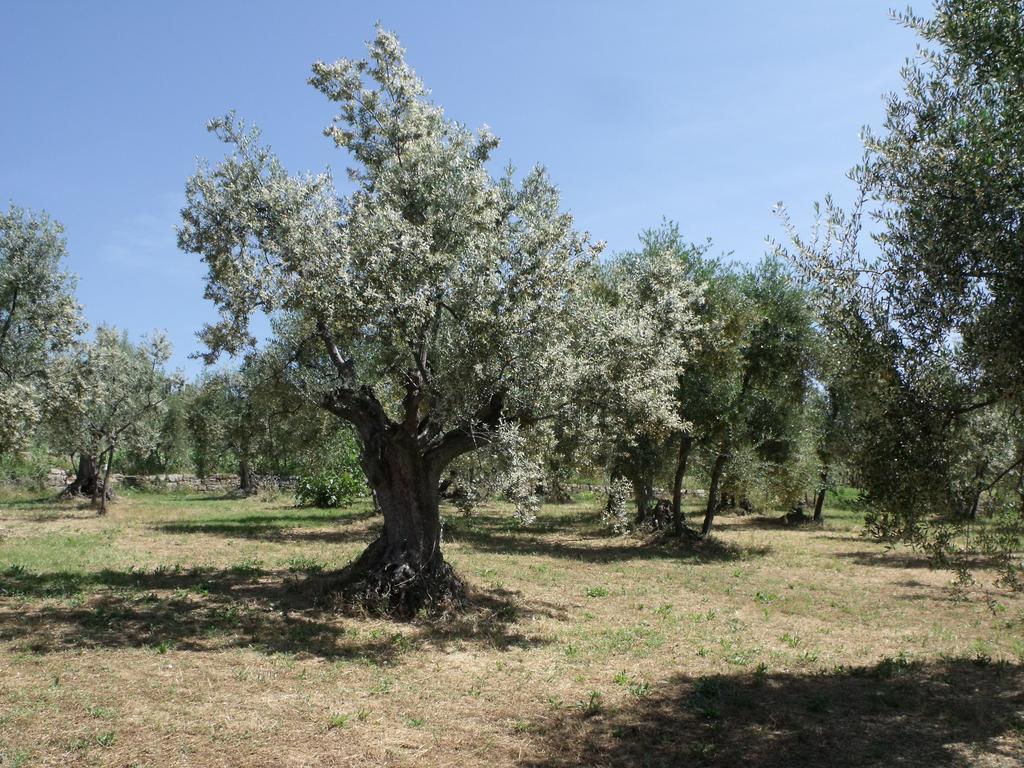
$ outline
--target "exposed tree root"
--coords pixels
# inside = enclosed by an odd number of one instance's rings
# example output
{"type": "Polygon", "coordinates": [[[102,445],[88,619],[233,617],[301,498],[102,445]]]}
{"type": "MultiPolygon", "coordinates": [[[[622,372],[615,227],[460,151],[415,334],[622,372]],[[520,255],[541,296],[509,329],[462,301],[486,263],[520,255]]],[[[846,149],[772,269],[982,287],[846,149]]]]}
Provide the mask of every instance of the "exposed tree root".
{"type": "Polygon", "coordinates": [[[349,613],[389,617],[406,620],[425,615],[435,617],[460,613],[467,607],[467,591],[465,585],[439,553],[424,562],[406,552],[390,548],[384,538],[375,541],[354,561],[340,571],[327,574],[319,578],[314,586],[315,596],[319,602],[349,613]]]}

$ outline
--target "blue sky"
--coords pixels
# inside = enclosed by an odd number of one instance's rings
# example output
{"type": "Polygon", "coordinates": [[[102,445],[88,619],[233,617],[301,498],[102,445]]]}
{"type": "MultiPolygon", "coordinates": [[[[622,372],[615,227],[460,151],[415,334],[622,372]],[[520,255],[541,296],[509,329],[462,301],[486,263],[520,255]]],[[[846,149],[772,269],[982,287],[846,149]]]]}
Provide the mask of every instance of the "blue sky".
{"type": "Polygon", "coordinates": [[[841,201],[850,193],[843,174],[860,158],[859,129],[882,123],[884,94],[899,87],[899,68],[914,49],[914,36],[889,20],[887,0],[788,0],[784,2],[472,2],[58,2],[6,0],[0,62],[0,203],[46,210],[65,224],[72,270],[80,274],[79,295],[89,321],[125,327],[136,337],[154,328],[166,330],[175,346],[174,364],[194,374],[202,365],[187,356],[197,348],[194,332],[214,314],[203,296],[203,269],[195,257],[176,251],[175,232],[185,184],[199,157],[219,159],[223,148],[203,129],[207,120],[232,108],[259,128],[292,171],[344,169],[348,158],[320,134],[332,116],[331,105],[305,83],[313,60],[360,56],[377,20],[400,35],[409,59],[450,116],[474,127],[486,122],[503,141],[497,163],[546,164],[579,223],[614,251],[633,247],[638,233],[667,217],[677,220],[690,240],[712,239],[716,248],[746,262],[761,258],[765,236],[782,234],[771,207],[780,199],[805,223],[813,201],[832,191],[841,201]]]}

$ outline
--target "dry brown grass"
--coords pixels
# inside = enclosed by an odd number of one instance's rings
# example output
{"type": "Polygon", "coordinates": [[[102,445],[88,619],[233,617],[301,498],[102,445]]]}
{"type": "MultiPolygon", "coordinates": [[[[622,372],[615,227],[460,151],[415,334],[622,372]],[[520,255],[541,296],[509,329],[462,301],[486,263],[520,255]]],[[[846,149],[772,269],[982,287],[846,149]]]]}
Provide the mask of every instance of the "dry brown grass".
{"type": "Polygon", "coordinates": [[[129,495],[100,520],[84,509],[14,498],[0,504],[0,766],[496,766],[799,765],[1014,766],[1024,764],[1024,600],[981,588],[967,601],[954,600],[949,575],[860,538],[853,517],[835,513],[826,528],[785,529],[758,518],[724,518],[714,541],[699,548],[675,548],[603,534],[590,503],[547,508],[535,529],[517,530],[500,507],[467,521],[453,514],[447,525],[447,556],[476,591],[474,611],[455,622],[402,624],[340,616],[311,606],[303,583],[309,573],[341,566],[367,543],[378,523],[364,508],[339,513],[291,508],[287,499],[235,500],[129,495]]]}

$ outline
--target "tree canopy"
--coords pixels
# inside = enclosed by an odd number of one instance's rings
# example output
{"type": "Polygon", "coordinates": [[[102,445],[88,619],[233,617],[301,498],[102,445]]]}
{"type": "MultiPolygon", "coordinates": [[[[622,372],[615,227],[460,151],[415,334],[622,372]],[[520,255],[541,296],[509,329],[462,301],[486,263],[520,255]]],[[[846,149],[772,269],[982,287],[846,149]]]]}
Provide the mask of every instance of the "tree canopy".
{"type": "Polygon", "coordinates": [[[62,227],[44,214],[31,212],[12,206],[8,211],[0,211],[0,453],[22,449],[29,441],[42,416],[42,404],[49,389],[60,384],[52,375],[50,364],[56,355],[67,349],[83,328],[79,306],[74,298],[75,278],[64,270],[62,263],[67,254],[62,227]]]}

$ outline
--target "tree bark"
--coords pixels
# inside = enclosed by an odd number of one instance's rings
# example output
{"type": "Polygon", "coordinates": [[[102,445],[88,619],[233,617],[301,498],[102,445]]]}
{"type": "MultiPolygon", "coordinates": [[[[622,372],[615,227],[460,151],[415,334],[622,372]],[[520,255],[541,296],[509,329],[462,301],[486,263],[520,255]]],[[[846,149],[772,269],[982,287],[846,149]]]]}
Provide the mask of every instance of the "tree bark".
{"type": "Polygon", "coordinates": [[[239,463],[239,476],[240,480],[239,491],[245,495],[250,495],[257,490],[257,484],[248,459],[242,458],[239,463]]]}
{"type": "Polygon", "coordinates": [[[99,466],[95,456],[83,453],[79,455],[78,467],[75,478],[63,493],[70,496],[88,496],[92,499],[101,485],[99,474],[99,466]]]}
{"type": "MultiPolygon", "coordinates": [[[[99,495],[99,506],[98,515],[105,515],[107,511],[107,502],[112,495],[110,489],[109,480],[112,467],[112,459],[115,447],[111,446],[106,453],[106,461],[102,486],[102,491],[99,495]]],[[[96,496],[94,494],[93,498],[95,503],[96,496]]]]}
{"type": "Polygon", "coordinates": [[[372,612],[411,618],[424,609],[440,611],[461,607],[465,600],[464,587],[442,555],[438,487],[443,466],[436,460],[422,453],[411,436],[400,429],[387,429],[364,448],[362,465],[378,506],[384,517],[384,525],[380,535],[361,555],[340,573],[335,588],[345,602],[358,605],[372,612]]]}
{"type": "Polygon", "coordinates": [[[673,483],[672,508],[672,517],[673,531],[676,536],[682,536],[685,526],[681,507],[683,483],[685,477],[689,454],[692,444],[692,436],[683,433],[680,437],[680,444],[676,470],[673,483]]]}
{"type": "Polygon", "coordinates": [[[637,512],[635,520],[636,525],[641,525],[646,521],[653,496],[653,483],[646,478],[641,477],[637,477],[632,480],[634,495],[634,499],[637,512]]]}
{"type": "Polygon", "coordinates": [[[828,478],[828,473],[825,469],[820,475],[821,483],[815,499],[813,517],[813,521],[818,522],[822,522],[823,508],[826,495],[828,478]]]}
{"type": "Polygon", "coordinates": [[[724,469],[728,460],[728,454],[724,448],[717,455],[712,468],[705,515],[699,538],[704,539],[710,534],[719,504],[719,487],[724,469]]]}

